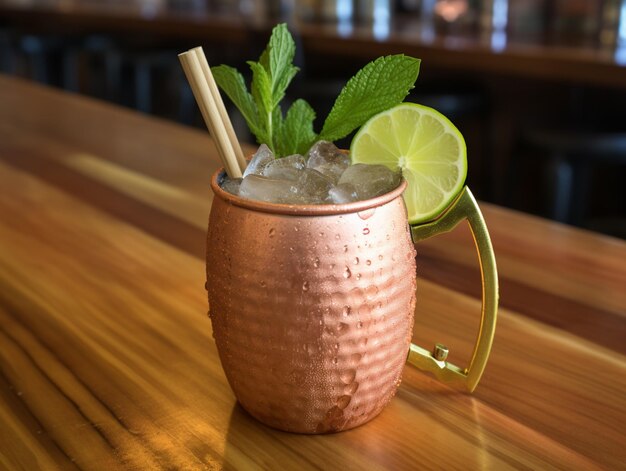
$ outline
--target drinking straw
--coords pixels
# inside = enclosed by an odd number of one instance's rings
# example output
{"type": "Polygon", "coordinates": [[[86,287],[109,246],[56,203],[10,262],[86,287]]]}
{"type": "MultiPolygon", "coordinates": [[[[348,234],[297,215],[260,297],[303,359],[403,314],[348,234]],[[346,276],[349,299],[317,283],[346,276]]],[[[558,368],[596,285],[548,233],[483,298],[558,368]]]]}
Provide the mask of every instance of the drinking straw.
{"type": "Polygon", "coordinates": [[[223,121],[209,87],[197,55],[192,49],[183,53],[178,56],[182,66],[206,125],[214,139],[219,154],[226,172],[230,178],[240,178],[242,174],[233,146],[230,140],[223,121]]]}
{"type": "Polygon", "coordinates": [[[197,47],[192,49],[196,54],[200,62],[207,84],[208,84],[222,121],[224,124],[230,141],[236,156],[240,168],[243,173],[247,165],[244,155],[231,122],[229,118],[218,88],[205,55],[202,47],[197,47]]]}

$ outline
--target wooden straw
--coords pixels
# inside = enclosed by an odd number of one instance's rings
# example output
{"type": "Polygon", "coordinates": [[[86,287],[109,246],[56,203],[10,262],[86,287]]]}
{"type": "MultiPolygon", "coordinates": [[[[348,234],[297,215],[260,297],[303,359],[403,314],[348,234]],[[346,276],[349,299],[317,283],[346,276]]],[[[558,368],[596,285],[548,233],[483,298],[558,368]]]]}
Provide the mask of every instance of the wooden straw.
{"type": "Polygon", "coordinates": [[[191,49],[196,53],[204,74],[206,81],[213,96],[213,99],[217,106],[221,119],[224,124],[233,149],[235,153],[239,166],[242,172],[246,169],[247,163],[228,114],[225,107],[220,93],[203,50],[201,46],[191,49]]]}
{"type": "Polygon", "coordinates": [[[199,107],[204,120],[215,142],[223,164],[227,173],[230,178],[240,178],[242,175],[236,156],[214,99],[206,80],[196,53],[192,50],[179,54],[179,59],[199,107]]]}

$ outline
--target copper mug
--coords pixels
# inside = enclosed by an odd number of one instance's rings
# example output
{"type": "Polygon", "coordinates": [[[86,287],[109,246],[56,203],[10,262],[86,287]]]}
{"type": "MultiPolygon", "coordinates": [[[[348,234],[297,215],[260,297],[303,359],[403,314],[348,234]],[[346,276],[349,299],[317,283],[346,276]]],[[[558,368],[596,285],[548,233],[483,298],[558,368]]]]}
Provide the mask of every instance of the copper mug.
{"type": "Polygon", "coordinates": [[[207,285],[213,333],[222,365],[230,385],[242,407],[260,421],[275,428],[298,433],[321,433],[345,430],[361,425],[377,416],[397,391],[405,361],[430,372],[443,380],[461,380],[471,392],[478,383],[489,354],[495,327],[498,293],[495,259],[486,227],[479,209],[468,188],[464,188],[451,206],[434,222],[417,226],[408,226],[406,209],[402,196],[406,182],[387,194],[369,200],[337,205],[297,205],[275,204],[241,198],[224,191],[219,184],[224,174],[220,170],[212,176],[211,186],[215,196],[211,209],[207,240],[207,285]],[[446,361],[446,348],[438,344],[432,352],[411,343],[416,293],[415,242],[451,229],[464,219],[468,220],[476,243],[481,267],[483,291],[481,326],[470,366],[462,369],[446,361]]]}

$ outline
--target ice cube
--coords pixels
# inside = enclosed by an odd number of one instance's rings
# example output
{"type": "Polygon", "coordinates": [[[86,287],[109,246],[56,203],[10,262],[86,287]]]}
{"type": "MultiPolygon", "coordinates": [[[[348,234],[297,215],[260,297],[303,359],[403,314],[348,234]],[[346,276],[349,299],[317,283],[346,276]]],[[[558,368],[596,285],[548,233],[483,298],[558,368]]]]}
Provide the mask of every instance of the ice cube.
{"type": "Polygon", "coordinates": [[[267,165],[275,160],[275,156],[268,146],[262,143],[247,166],[242,176],[245,177],[252,174],[257,175],[262,175],[264,170],[267,165]]]}
{"type": "Polygon", "coordinates": [[[382,165],[355,164],[348,167],[341,176],[339,180],[339,185],[349,183],[353,185],[359,200],[369,199],[386,193],[397,187],[401,181],[402,175],[400,170],[394,171],[382,165]]]}
{"type": "Polygon", "coordinates": [[[301,202],[302,198],[294,181],[275,179],[257,175],[248,175],[242,179],[239,191],[239,196],[246,198],[268,202],[277,203],[287,203],[292,204],[301,202]]]}
{"type": "Polygon", "coordinates": [[[222,189],[232,194],[237,195],[239,194],[239,189],[243,178],[230,179],[229,177],[225,177],[221,185],[222,189]]]}
{"type": "Polygon", "coordinates": [[[350,158],[348,154],[340,150],[332,143],[328,141],[317,141],[310,149],[308,153],[307,167],[314,169],[326,176],[336,184],[344,170],[350,165],[350,158]]]}
{"type": "Polygon", "coordinates": [[[328,201],[329,197],[329,191],[333,186],[333,182],[325,176],[316,170],[307,168],[300,172],[301,174],[298,180],[297,185],[299,192],[302,196],[304,202],[308,204],[320,204],[328,201]]]}
{"type": "Polygon", "coordinates": [[[358,200],[359,198],[355,188],[351,183],[343,183],[333,187],[329,192],[329,196],[332,202],[336,204],[343,204],[353,202],[358,200]]]}
{"type": "Polygon", "coordinates": [[[296,180],[300,177],[301,171],[306,167],[306,162],[303,156],[298,154],[276,159],[267,164],[262,173],[264,176],[276,179],[296,180]]]}

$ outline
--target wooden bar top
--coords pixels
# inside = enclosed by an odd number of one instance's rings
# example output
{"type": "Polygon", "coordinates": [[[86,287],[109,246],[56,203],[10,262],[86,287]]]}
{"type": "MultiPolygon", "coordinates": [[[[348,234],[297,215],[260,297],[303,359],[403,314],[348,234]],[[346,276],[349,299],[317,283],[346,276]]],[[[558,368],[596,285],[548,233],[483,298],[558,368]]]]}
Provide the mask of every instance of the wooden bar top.
{"type": "MultiPolygon", "coordinates": [[[[452,389],[407,365],[397,395],[378,417],[362,427],[335,434],[308,436],[277,431],[260,424],[238,406],[224,376],[211,334],[204,271],[205,232],[211,201],[208,176],[219,166],[216,151],[209,135],[105,104],[7,77],[0,77],[0,469],[73,469],[626,469],[626,243],[489,205],[483,205],[498,260],[501,280],[501,306],[492,355],[481,383],[472,395],[452,389]]],[[[427,347],[437,341],[448,344],[454,364],[467,363],[477,328],[480,304],[476,259],[467,230],[462,230],[418,245],[418,284],[414,340],[427,347]]]]}

